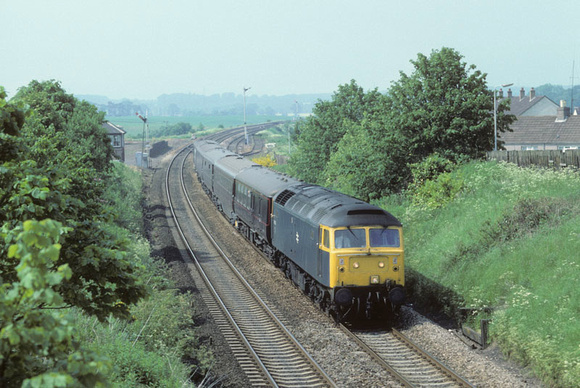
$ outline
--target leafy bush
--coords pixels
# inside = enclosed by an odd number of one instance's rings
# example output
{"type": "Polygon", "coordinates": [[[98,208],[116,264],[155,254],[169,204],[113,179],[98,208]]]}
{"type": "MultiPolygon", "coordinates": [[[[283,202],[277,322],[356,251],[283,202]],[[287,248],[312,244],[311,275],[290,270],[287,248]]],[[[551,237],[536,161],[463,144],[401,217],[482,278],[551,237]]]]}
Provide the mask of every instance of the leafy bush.
{"type": "Polygon", "coordinates": [[[415,189],[415,193],[413,197],[413,204],[417,207],[428,209],[435,209],[444,206],[455,198],[455,196],[459,194],[463,188],[463,178],[458,174],[446,173],[442,173],[433,180],[426,180],[422,185],[415,189]]]}
{"type": "MultiPolygon", "coordinates": [[[[180,122],[169,126],[164,126],[153,132],[153,137],[175,136],[184,135],[194,133],[191,123],[180,122]]],[[[203,124],[200,123],[198,130],[201,131],[204,129],[203,124]]]]}
{"type": "Polygon", "coordinates": [[[416,207],[428,209],[435,209],[444,205],[453,200],[456,195],[463,189],[463,180],[460,173],[452,173],[456,166],[453,162],[444,158],[437,154],[432,154],[421,162],[411,165],[411,172],[413,176],[413,182],[409,185],[408,190],[412,196],[412,202],[416,207]]]}
{"type": "Polygon", "coordinates": [[[451,161],[436,153],[429,156],[420,162],[418,163],[411,164],[412,181],[409,185],[408,190],[414,193],[426,183],[427,181],[436,179],[440,174],[453,171],[456,165],[451,161]]]}
{"type": "Polygon", "coordinates": [[[268,155],[252,158],[251,160],[256,163],[266,167],[272,167],[277,165],[275,158],[270,154],[266,154],[268,155]]]}
{"type": "Polygon", "coordinates": [[[188,376],[188,371],[186,366],[182,364],[174,357],[158,352],[148,351],[142,343],[138,342],[133,343],[121,337],[114,337],[102,344],[99,350],[104,353],[109,355],[113,361],[115,367],[113,372],[110,377],[116,387],[140,387],[144,386],[153,387],[180,387],[193,386],[182,378],[188,376]]]}
{"type": "Polygon", "coordinates": [[[144,230],[142,214],[142,208],[143,204],[142,195],[142,180],[140,174],[136,171],[121,163],[116,163],[110,175],[107,179],[107,189],[104,195],[103,199],[109,203],[114,209],[116,216],[116,224],[130,231],[135,234],[143,234],[144,230]]]}
{"type": "Polygon", "coordinates": [[[74,328],[70,321],[70,314],[63,307],[63,298],[57,291],[58,285],[72,276],[72,272],[67,264],[57,266],[60,250],[59,237],[67,231],[60,223],[49,220],[39,221],[27,220],[22,226],[11,231],[3,230],[0,234],[3,238],[10,234],[16,235],[8,250],[8,257],[17,259],[19,263],[16,267],[18,281],[1,284],[0,292],[0,386],[38,386],[93,385],[105,383],[110,364],[107,359],[86,349],[73,340],[74,328]]]}
{"type": "Polygon", "coordinates": [[[57,82],[34,83],[18,92],[19,103],[6,103],[6,95],[0,86],[0,386],[108,386],[109,385],[148,384],[152,386],[181,386],[188,385],[189,367],[181,362],[199,356],[200,369],[206,368],[212,360],[203,349],[199,349],[192,333],[191,307],[187,297],[170,290],[161,261],[151,257],[149,243],[141,235],[141,178],[123,165],[111,163],[111,143],[101,127],[102,116],[94,108],[65,93],[57,82]],[[33,114],[23,111],[26,102],[36,110],[33,114]],[[127,366],[129,373],[114,374],[127,366]],[[119,381],[111,381],[109,370],[119,381]],[[142,299],[149,294],[152,297],[146,301],[142,299]]]}

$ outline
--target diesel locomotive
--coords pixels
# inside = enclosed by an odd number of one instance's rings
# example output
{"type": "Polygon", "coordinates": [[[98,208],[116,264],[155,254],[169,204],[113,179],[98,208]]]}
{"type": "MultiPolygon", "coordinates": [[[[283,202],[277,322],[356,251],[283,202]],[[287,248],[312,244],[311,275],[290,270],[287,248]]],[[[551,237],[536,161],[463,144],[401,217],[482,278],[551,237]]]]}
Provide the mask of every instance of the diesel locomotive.
{"type": "Polygon", "coordinates": [[[405,301],[404,249],[401,223],[391,214],[380,208],[346,195],[316,185],[308,184],[268,169],[225,149],[215,142],[208,140],[194,141],[193,159],[198,178],[204,189],[218,208],[238,231],[256,246],[306,294],[324,310],[341,320],[363,317],[370,318],[383,317],[392,318],[405,301]]]}

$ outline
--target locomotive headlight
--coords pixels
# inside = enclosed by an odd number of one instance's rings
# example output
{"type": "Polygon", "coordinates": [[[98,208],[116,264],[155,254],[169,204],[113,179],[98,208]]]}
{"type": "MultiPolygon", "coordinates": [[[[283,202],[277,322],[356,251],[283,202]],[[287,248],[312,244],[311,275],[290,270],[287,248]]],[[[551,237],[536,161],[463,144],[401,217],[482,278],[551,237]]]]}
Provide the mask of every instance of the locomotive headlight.
{"type": "Polygon", "coordinates": [[[378,263],[379,268],[383,268],[385,267],[385,263],[381,261],[381,262],[378,263]]]}
{"type": "Polygon", "coordinates": [[[354,262],[353,264],[353,268],[356,269],[358,269],[360,265],[359,264],[358,262],[354,262]]]}
{"type": "Polygon", "coordinates": [[[379,284],[380,282],[380,277],[377,275],[372,275],[370,278],[370,284],[379,284]]]}

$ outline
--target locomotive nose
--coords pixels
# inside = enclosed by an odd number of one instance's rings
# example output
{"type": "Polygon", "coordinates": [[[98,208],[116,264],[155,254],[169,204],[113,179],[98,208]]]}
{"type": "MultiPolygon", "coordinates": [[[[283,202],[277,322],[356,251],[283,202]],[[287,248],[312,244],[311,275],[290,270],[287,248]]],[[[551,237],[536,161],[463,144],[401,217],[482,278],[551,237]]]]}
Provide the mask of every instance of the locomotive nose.
{"type": "Polygon", "coordinates": [[[344,288],[337,290],[335,294],[335,301],[338,305],[345,306],[350,306],[352,303],[353,296],[352,292],[348,289],[347,288],[344,288]]]}
{"type": "Polygon", "coordinates": [[[389,300],[395,305],[401,305],[404,303],[405,299],[405,289],[401,287],[395,287],[389,291],[389,300]]]}

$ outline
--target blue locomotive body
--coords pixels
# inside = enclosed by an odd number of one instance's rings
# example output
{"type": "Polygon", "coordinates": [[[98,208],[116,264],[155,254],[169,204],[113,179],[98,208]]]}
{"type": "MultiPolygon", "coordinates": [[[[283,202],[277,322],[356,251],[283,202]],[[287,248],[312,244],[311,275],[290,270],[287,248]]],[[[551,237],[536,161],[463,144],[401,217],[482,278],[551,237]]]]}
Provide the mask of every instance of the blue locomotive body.
{"type": "Polygon", "coordinates": [[[257,165],[230,152],[219,148],[212,141],[199,140],[194,143],[194,161],[199,180],[218,207],[241,233],[265,253],[273,263],[282,269],[287,276],[324,309],[335,314],[338,320],[349,314],[375,316],[379,312],[397,310],[404,301],[404,255],[401,224],[396,218],[382,209],[359,200],[322,187],[305,183],[257,165]]]}

